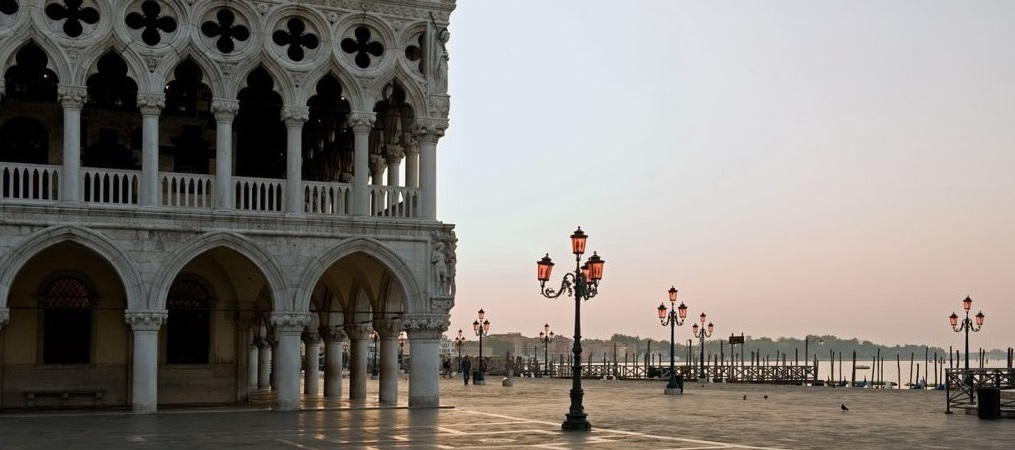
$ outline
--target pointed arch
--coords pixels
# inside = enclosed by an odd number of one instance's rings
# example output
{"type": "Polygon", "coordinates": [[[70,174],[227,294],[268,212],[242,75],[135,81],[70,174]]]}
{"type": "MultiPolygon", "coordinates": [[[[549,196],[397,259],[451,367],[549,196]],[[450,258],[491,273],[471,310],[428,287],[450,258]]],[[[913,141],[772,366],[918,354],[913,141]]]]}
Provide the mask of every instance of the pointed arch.
{"type": "Polygon", "coordinates": [[[395,83],[402,89],[405,94],[405,102],[413,107],[417,117],[423,116],[425,109],[425,96],[420,86],[412,76],[405,73],[401,66],[397,66],[384,72],[387,74],[376,77],[364,93],[370,109],[377,102],[384,100],[384,90],[387,85],[391,83],[395,83]]]}
{"type": "Polygon", "coordinates": [[[43,51],[48,59],[48,63],[47,67],[55,72],[61,84],[67,85],[72,84],[76,79],[65,58],[65,55],[58,46],[54,45],[53,41],[37,34],[37,30],[31,28],[22,38],[15,42],[12,42],[7,45],[0,46],[0,63],[2,63],[2,70],[0,74],[4,73],[16,64],[15,57],[29,43],[33,44],[43,51]]]}
{"type": "Polygon", "coordinates": [[[111,239],[96,231],[77,225],[61,225],[44,229],[32,234],[12,247],[0,260],[0,308],[6,308],[11,285],[17,275],[28,261],[40,252],[57,244],[68,242],[79,244],[101,256],[114,268],[124,287],[127,297],[128,309],[144,309],[143,281],[139,268],[123,249],[116,245],[111,239]]]}
{"type": "Polygon", "coordinates": [[[313,288],[328,268],[340,260],[355,253],[362,253],[371,257],[391,273],[404,292],[405,306],[405,313],[420,312],[427,312],[428,308],[424,294],[410,267],[396,253],[376,239],[360,237],[345,240],[322,255],[310,261],[303,273],[298,284],[293,288],[296,311],[309,311],[309,303],[313,288]]]}
{"type": "Polygon", "coordinates": [[[354,78],[350,77],[348,73],[344,72],[332,61],[327,64],[323,64],[315,68],[308,72],[305,78],[303,88],[305,91],[306,101],[315,95],[317,86],[320,81],[329,75],[336,79],[342,87],[344,96],[349,103],[352,111],[357,111],[362,110],[357,108],[363,106],[359,87],[354,78]]]}
{"type": "Polygon", "coordinates": [[[176,251],[172,258],[164,264],[156,275],[150,289],[147,301],[151,309],[165,309],[166,298],[173,281],[186,264],[207,251],[220,247],[234,251],[249,260],[264,276],[270,290],[273,310],[291,310],[291,302],[286,294],[287,289],[283,273],[269,254],[244,236],[230,232],[211,232],[197,238],[182,248],[176,251]]]}
{"type": "Polygon", "coordinates": [[[78,57],[74,79],[79,80],[83,85],[93,75],[99,73],[98,65],[101,58],[108,53],[113,53],[123,61],[127,68],[127,74],[138,86],[138,92],[146,92],[148,81],[147,72],[144,68],[143,62],[139,59],[137,54],[130,52],[125,52],[113,42],[108,42],[103,45],[88,46],[78,57]]]}

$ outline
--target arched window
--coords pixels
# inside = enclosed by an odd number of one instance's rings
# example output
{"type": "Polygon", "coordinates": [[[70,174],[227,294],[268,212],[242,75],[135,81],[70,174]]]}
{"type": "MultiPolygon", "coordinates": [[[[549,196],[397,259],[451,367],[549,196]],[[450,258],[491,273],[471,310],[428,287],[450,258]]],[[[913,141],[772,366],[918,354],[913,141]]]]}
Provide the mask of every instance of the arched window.
{"type": "Polygon", "coordinates": [[[168,318],[166,323],[167,331],[166,362],[170,364],[207,364],[209,360],[210,332],[210,303],[211,297],[207,288],[199,282],[191,280],[179,280],[174,283],[170,289],[167,300],[168,318]]]}
{"type": "Polygon", "coordinates": [[[87,284],[80,279],[70,276],[60,276],[45,286],[39,300],[43,311],[43,364],[86,364],[90,362],[91,329],[92,325],[91,310],[94,297],[87,284]]]}

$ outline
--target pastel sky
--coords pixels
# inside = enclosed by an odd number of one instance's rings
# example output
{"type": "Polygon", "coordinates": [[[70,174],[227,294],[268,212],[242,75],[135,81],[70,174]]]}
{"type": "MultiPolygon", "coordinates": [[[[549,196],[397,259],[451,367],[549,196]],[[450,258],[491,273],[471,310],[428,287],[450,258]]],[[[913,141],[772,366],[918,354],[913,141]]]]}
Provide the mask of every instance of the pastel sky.
{"type": "MultiPolygon", "coordinates": [[[[606,338],[616,333],[668,340],[669,330],[659,325],[655,310],[673,284],[693,317],[705,311],[721,337],[732,333],[770,337],[826,334],[890,344],[962,345],[962,336],[951,331],[946,319],[968,294],[986,315],[986,326],[970,338],[972,347],[1006,348],[1015,342],[1015,88],[1015,1],[864,0],[822,1],[529,0],[489,1],[460,0],[451,20],[450,62],[451,126],[439,145],[439,219],[458,225],[457,298],[450,326],[469,330],[477,309],[485,308],[494,333],[516,331],[533,337],[547,321],[557,334],[573,335],[574,300],[541,298],[534,263],[547,252],[556,262],[552,285],[574,264],[567,238],[578,224],[589,235],[588,246],[607,261],[599,295],[582,305],[583,337],[606,338]]],[[[681,342],[691,337],[688,324],[676,331],[681,342]]]]}

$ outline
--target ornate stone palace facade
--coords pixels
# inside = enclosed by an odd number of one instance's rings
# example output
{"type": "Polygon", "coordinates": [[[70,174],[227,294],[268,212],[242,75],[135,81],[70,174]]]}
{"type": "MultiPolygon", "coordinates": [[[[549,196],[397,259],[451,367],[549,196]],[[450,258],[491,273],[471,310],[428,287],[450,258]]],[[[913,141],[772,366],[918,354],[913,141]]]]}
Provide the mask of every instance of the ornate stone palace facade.
{"type": "Polygon", "coordinates": [[[447,25],[455,0],[0,0],[0,275],[0,410],[36,406],[129,405],[137,412],[151,412],[166,404],[243,403],[259,389],[277,391],[277,410],[297,409],[303,394],[365,399],[371,348],[377,348],[381,403],[397,402],[399,334],[407,331],[410,357],[409,407],[438,406],[439,343],[454,297],[456,239],[452,226],[436,220],[436,146],[447,125],[447,25]],[[324,390],[318,393],[318,351],[324,354],[324,390]],[[301,365],[308,381],[301,393],[301,365]]]}

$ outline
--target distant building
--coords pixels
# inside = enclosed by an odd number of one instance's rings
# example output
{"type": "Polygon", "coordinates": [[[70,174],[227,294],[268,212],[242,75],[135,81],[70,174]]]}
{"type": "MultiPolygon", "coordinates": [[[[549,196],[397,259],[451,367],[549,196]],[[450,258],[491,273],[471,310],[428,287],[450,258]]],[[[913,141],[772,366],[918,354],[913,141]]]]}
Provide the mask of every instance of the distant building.
{"type": "Polygon", "coordinates": [[[437,219],[437,144],[448,125],[446,30],[455,0],[258,0],[0,0],[0,306],[0,409],[68,405],[132,406],[135,412],[151,412],[166,404],[243,403],[257,390],[276,389],[281,411],[300,406],[300,345],[306,345],[307,396],[317,396],[318,345],[324,345],[324,396],[365,399],[371,330],[378,333],[382,403],[397,401],[397,336],[405,329],[411,344],[409,406],[437,407],[439,354],[455,292],[456,239],[452,226],[437,219]],[[342,382],[342,346],[347,339],[350,358],[348,387],[342,382]]]}

